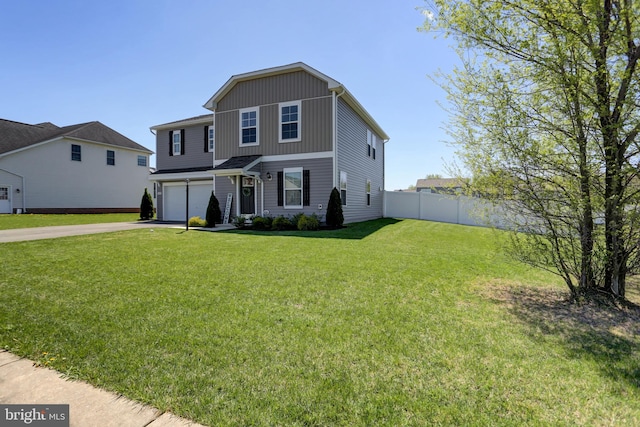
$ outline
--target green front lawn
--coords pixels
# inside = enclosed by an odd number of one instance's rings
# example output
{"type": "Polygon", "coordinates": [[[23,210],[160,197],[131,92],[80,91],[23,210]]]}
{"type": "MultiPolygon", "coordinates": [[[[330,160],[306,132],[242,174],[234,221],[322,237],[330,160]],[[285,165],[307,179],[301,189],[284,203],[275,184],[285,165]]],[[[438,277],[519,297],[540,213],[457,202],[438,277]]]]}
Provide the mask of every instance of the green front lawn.
{"type": "Polygon", "coordinates": [[[139,213],[97,214],[30,214],[12,214],[0,215],[0,230],[52,226],[89,224],[117,222],[133,222],[139,220],[140,216],[139,213]]]}
{"type": "Polygon", "coordinates": [[[360,426],[387,425],[640,425],[640,338],[634,323],[611,328],[606,317],[594,324],[590,310],[567,307],[560,298],[564,289],[555,278],[508,261],[493,245],[500,234],[484,229],[410,220],[397,221],[388,219],[352,225],[343,230],[300,233],[203,232],[168,229],[141,230],[0,245],[3,263],[0,275],[0,344],[10,351],[96,385],[210,426],[324,425],[360,426]]]}

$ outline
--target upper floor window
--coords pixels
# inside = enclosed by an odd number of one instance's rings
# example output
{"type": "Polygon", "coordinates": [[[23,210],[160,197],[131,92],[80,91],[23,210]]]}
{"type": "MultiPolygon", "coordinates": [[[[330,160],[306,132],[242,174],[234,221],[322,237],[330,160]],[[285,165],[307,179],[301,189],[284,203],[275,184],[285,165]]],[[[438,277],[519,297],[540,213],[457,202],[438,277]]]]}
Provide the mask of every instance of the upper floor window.
{"type": "Polygon", "coordinates": [[[107,150],[106,155],[106,161],[107,165],[111,165],[115,166],[115,151],[111,150],[107,150]]]}
{"type": "Polygon", "coordinates": [[[367,130],[367,155],[375,160],[376,156],[377,136],[372,132],[369,130],[367,130]]]}
{"type": "Polygon", "coordinates": [[[183,152],[183,145],[182,136],[183,132],[181,131],[172,131],[171,133],[172,149],[172,155],[181,155],[183,152]]]}
{"type": "Polygon", "coordinates": [[[72,144],[71,147],[71,160],[74,161],[81,161],[81,146],[76,144],[72,144]]]}
{"type": "Polygon", "coordinates": [[[280,114],[280,127],[279,142],[292,142],[301,140],[300,129],[300,122],[301,104],[299,100],[295,102],[292,102],[279,104],[280,114]]]}
{"type": "Polygon", "coordinates": [[[146,167],[147,165],[147,156],[142,155],[138,155],[137,158],[137,162],[138,166],[141,166],[146,167]]]}
{"type": "Polygon", "coordinates": [[[207,129],[207,142],[208,152],[213,152],[215,147],[215,135],[214,126],[208,126],[207,129]]]}
{"type": "Polygon", "coordinates": [[[259,144],[258,132],[259,122],[259,112],[258,108],[252,108],[240,110],[240,146],[255,145],[259,144]]]}

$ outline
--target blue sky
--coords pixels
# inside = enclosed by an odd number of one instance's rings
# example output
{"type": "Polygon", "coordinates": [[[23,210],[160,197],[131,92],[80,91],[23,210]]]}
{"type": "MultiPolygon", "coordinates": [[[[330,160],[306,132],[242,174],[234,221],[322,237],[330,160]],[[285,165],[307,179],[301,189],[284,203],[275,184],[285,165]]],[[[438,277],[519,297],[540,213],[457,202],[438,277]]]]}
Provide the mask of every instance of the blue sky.
{"type": "Polygon", "coordinates": [[[424,18],[415,8],[423,6],[422,0],[311,0],[297,1],[265,0],[120,0],[98,1],[74,0],[3,1],[0,31],[0,50],[3,54],[0,69],[0,118],[34,124],[47,121],[63,126],[97,120],[155,151],[155,139],[149,130],[150,126],[207,113],[202,106],[232,75],[301,61],[343,83],[391,137],[386,147],[386,189],[391,190],[405,188],[431,172],[447,175],[446,164],[454,161],[454,151],[446,142],[447,113],[437,104],[446,102],[445,93],[427,77],[440,69],[448,73],[457,60],[450,41],[417,31],[424,18]]]}

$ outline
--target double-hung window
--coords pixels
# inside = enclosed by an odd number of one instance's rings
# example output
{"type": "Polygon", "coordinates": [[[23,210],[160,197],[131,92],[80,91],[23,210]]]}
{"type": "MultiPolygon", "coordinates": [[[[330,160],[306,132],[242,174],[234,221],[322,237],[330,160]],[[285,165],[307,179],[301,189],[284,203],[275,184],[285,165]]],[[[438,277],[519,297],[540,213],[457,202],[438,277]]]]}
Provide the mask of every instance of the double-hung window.
{"type": "Polygon", "coordinates": [[[284,204],[285,208],[303,208],[303,170],[300,166],[299,168],[288,168],[283,170],[284,178],[284,204]]]}
{"type": "Polygon", "coordinates": [[[371,180],[367,180],[366,183],[366,196],[367,206],[370,206],[371,204],[371,180]]]}
{"type": "Polygon", "coordinates": [[[74,161],[81,161],[81,146],[76,144],[72,144],[71,147],[71,160],[74,161]]]}
{"type": "Polygon", "coordinates": [[[282,103],[279,106],[280,123],[279,132],[279,142],[295,142],[301,140],[301,128],[300,124],[301,112],[301,104],[299,100],[294,102],[282,103]]]}
{"type": "Polygon", "coordinates": [[[208,126],[207,130],[208,140],[208,152],[212,152],[214,151],[215,143],[215,137],[214,126],[208,126]]]}
{"type": "Polygon", "coordinates": [[[372,157],[374,160],[376,157],[377,136],[374,133],[369,130],[367,130],[367,153],[368,157],[372,157]]]}
{"type": "Polygon", "coordinates": [[[115,151],[111,150],[107,150],[106,155],[106,161],[107,165],[110,165],[115,166],[115,151]]]}
{"type": "Polygon", "coordinates": [[[172,144],[171,155],[175,156],[179,155],[184,154],[183,143],[184,143],[183,139],[184,131],[182,130],[176,130],[171,132],[171,142],[172,144]]]}
{"type": "Polygon", "coordinates": [[[259,112],[258,108],[240,109],[240,146],[259,145],[259,140],[258,132],[259,124],[259,112]]]}

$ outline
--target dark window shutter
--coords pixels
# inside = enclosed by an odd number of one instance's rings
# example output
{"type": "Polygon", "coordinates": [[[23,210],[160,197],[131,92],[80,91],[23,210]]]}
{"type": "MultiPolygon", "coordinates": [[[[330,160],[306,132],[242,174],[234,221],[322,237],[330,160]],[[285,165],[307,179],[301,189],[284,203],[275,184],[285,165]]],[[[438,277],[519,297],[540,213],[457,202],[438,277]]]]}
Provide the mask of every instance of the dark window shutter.
{"type": "Polygon", "coordinates": [[[369,156],[370,158],[371,154],[371,148],[372,148],[370,143],[367,144],[368,149],[367,152],[367,156],[369,156]]]}
{"type": "Polygon", "coordinates": [[[184,155],[185,153],[185,130],[183,129],[182,128],[180,132],[181,136],[181,155],[184,155]]]}
{"type": "Polygon", "coordinates": [[[208,130],[208,126],[204,126],[204,152],[208,152],[209,150],[209,145],[208,130]]]}
{"type": "Polygon", "coordinates": [[[373,148],[373,158],[375,161],[376,157],[376,150],[377,149],[373,148]]]}
{"type": "Polygon", "coordinates": [[[169,131],[169,156],[173,156],[173,138],[172,140],[173,134],[172,136],[173,132],[171,131],[169,131]]]}
{"type": "Polygon", "coordinates": [[[310,206],[310,171],[308,170],[303,170],[303,206],[310,206]]]}
{"type": "Polygon", "coordinates": [[[277,205],[279,206],[283,206],[284,204],[284,188],[283,177],[283,173],[284,172],[280,171],[277,174],[277,205]]]}

